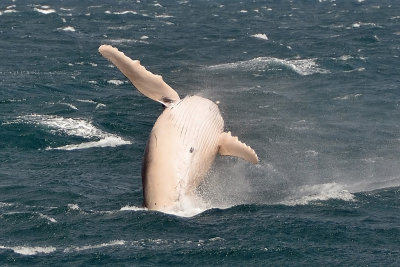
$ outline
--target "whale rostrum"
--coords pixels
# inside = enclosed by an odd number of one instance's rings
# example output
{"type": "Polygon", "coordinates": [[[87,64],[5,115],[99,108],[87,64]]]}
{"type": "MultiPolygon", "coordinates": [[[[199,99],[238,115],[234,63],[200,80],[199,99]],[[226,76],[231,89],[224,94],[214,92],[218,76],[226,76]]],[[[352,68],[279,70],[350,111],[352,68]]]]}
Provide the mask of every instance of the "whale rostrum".
{"type": "Polygon", "coordinates": [[[150,210],[169,211],[178,205],[181,198],[195,194],[196,187],[203,181],[217,154],[228,156],[236,156],[255,164],[259,163],[258,158],[254,150],[240,141],[229,132],[224,132],[224,122],[217,104],[210,100],[199,96],[187,96],[181,99],[175,90],[165,83],[161,76],[153,74],[140,64],[139,60],[132,60],[116,48],[109,45],[103,45],[99,47],[99,52],[119,69],[142,94],[164,105],[165,109],[156,121],[151,131],[145,150],[142,168],[143,202],[144,206],[150,210]]]}

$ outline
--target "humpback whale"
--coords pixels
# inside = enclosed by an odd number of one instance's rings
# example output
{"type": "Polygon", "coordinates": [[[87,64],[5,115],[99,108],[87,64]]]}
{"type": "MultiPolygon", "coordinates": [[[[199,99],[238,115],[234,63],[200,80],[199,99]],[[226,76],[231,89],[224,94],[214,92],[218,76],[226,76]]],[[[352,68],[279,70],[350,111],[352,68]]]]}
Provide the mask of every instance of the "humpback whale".
{"type": "Polygon", "coordinates": [[[194,195],[197,187],[203,180],[211,166],[217,154],[240,157],[254,164],[258,164],[258,157],[254,150],[240,141],[229,132],[224,132],[224,122],[217,104],[208,99],[194,95],[181,99],[176,91],[163,81],[161,76],[153,74],[140,64],[139,60],[132,60],[116,48],[109,45],[100,45],[99,52],[119,69],[142,94],[162,104],[165,108],[156,121],[151,131],[145,150],[142,169],[143,205],[150,210],[166,212],[173,210],[185,196],[194,195]]]}

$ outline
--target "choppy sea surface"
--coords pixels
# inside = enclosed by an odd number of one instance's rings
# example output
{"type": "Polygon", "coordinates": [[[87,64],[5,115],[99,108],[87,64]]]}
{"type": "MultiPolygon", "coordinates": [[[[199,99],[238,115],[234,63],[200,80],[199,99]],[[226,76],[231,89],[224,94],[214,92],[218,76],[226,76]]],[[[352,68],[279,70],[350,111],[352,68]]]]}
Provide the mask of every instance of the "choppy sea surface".
{"type": "Polygon", "coordinates": [[[86,0],[50,1],[2,0],[0,4],[0,265],[78,266],[97,265],[140,266],[190,265],[261,266],[269,265],[400,266],[400,2],[396,0],[242,1],[204,0],[158,1],[86,0]],[[174,215],[142,209],[141,169],[142,157],[148,135],[163,107],[139,93],[122,74],[97,52],[100,44],[111,44],[132,58],[137,59],[152,72],[163,75],[165,81],[181,95],[197,94],[219,102],[226,128],[256,150],[260,159],[260,165],[252,165],[237,158],[219,157],[198,192],[199,198],[174,215]]]}

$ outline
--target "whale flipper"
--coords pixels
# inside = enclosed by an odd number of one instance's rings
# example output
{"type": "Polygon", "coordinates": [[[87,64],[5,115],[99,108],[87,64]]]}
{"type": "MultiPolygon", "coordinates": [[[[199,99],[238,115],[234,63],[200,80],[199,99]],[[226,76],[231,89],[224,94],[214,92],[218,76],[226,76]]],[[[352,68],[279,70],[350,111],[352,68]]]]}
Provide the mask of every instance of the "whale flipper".
{"type": "Polygon", "coordinates": [[[99,48],[99,52],[106,58],[112,62],[131,82],[142,94],[168,107],[172,103],[180,100],[179,96],[175,90],[165,83],[160,75],[156,75],[147,70],[142,66],[138,60],[133,60],[128,57],[122,52],[115,48],[109,45],[101,45],[99,48]]]}
{"type": "Polygon", "coordinates": [[[243,143],[238,140],[238,137],[233,136],[232,137],[231,132],[225,132],[220,135],[219,142],[219,154],[225,156],[234,156],[239,157],[248,161],[254,164],[258,164],[258,157],[254,150],[250,147],[243,143]]]}

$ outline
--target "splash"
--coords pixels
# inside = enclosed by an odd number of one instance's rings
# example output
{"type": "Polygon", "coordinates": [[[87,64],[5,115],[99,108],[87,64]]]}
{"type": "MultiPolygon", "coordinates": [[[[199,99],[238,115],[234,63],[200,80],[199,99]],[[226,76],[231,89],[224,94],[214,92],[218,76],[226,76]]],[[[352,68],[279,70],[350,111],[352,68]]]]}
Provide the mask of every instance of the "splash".
{"type": "Polygon", "coordinates": [[[354,195],[344,188],[344,186],[333,182],[331,183],[320,184],[314,185],[309,185],[301,186],[292,190],[292,194],[285,200],[278,204],[282,204],[291,206],[298,205],[306,205],[316,201],[326,201],[331,199],[335,199],[347,201],[354,201],[354,195]]]}

